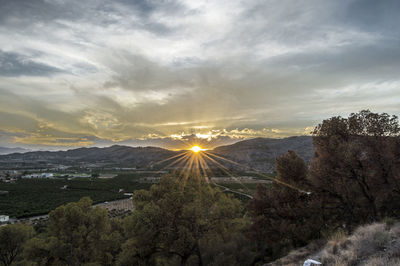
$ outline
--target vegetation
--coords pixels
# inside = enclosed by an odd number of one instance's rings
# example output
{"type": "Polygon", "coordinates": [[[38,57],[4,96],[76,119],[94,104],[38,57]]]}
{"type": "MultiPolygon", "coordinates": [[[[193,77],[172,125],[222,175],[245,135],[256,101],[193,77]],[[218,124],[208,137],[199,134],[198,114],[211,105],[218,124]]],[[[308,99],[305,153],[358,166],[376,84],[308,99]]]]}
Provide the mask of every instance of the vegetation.
{"type": "Polygon", "coordinates": [[[92,201],[88,198],[82,198],[78,203],[70,203],[64,206],[59,207],[50,213],[47,234],[40,235],[28,241],[25,250],[24,256],[26,260],[36,263],[38,265],[78,265],[95,262],[99,265],[112,265],[118,250],[115,241],[120,240],[121,236],[117,230],[112,230],[112,221],[108,219],[107,211],[98,207],[92,209],[92,201]]]}
{"type": "MultiPolygon", "coordinates": [[[[92,201],[88,198],[61,206],[50,213],[48,225],[37,231],[33,237],[28,226],[22,227],[4,226],[0,232],[0,244],[14,233],[17,244],[2,249],[2,256],[27,265],[260,265],[283,256],[299,246],[304,248],[300,251],[291,252],[289,257],[299,259],[318,251],[318,246],[329,238],[320,258],[325,265],[397,265],[399,261],[398,244],[400,226],[393,221],[400,218],[400,132],[397,117],[362,111],[346,118],[336,117],[323,121],[314,131],[315,156],[309,167],[295,152],[290,151],[276,159],[276,178],[270,186],[258,185],[254,197],[245,205],[231,195],[209,185],[193,172],[186,179],[173,174],[163,176],[158,184],[154,185],[148,190],[136,190],[133,196],[134,212],[123,219],[109,219],[105,210],[91,207],[92,201]],[[367,223],[374,223],[367,227],[358,227],[367,223]],[[385,220],[385,224],[375,222],[385,220]]],[[[114,185],[105,180],[99,183],[86,184],[86,191],[108,191],[116,193],[114,185]]],[[[139,185],[127,177],[119,177],[118,187],[139,185]]],[[[283,265],[290,259],[282,259],[274,265],[283,265]]],[[[4,259],[3,264],[14,263],[4,259]]],[[[76,184],[71,182],[72,191],[76,184]]]]}
{"type": "MultiPolygon", "coordinates": [[[[135,192],[133,198],[136,209],[131,215],[123,219],[108,219],[107,211],[98,207],[92,208],[92,200],[83,197],[80,201],[61,206],[51,212],[47,227],[34,235],[25,233],[24,238],[15,238],[19,247],[13,258],[21,264],[26,265],[169,265],[249,265],[253,256],[250,242],[245,236],[244,230],[248,223],[244,215],[243,205],[237,200],[209,186],[204,182],[193,178],[184,182],[172,176],[164,176],[158,184],[152,186],[150,190],[140,190],[135,192]]],[[[9,231],[19,227],[33,228],[25,225],[9,225],[4,227],[9,231]]],[[[8,239],[0,234],[0,242],[8,239]]]]}
{"type": "Polygon", "coordinates": [[[33,234],[33,228],[27,225],[19,224],[14,224],[16,225],[11,225],[0,227],[0,261],[3,265],[7,266],[12,264],[21,253],[23,249],[25,243],[33,234]]]}
{"type": "Polygon", "coordinates": [[[400,235],[400,224],[396,224],[390,227],[383,223],[375,223],[370,225],[357,228],[351,236],[347,237],[344,233],[339,237],[330,240],[322,251],[321,259],[324,264],[329,265],[372,265],[376,266],[380,265],[384,266],[389,265],[399,265],[400,261],[399,245],[398,243],[400,235]]]}
{"type": "Polygon", "coordinates": [[[126,191],[132,191],[138,189],[149,188],[149,184],[138,183],[134,176],[130,175],[120,175],[112,179],[73,179],[69,180],[65,179],[19,179],[15,184],[7,183],[0,183],[0,190],[10,191],[8,195],[0,196],[0,213],[19,218],[24,217],[28,217],[34,215],[46,214],[60,205],[70,202],[77,201],[81,198],[87,196],[91,197],[95,203],[125,198],[124,194],[119,192],[120,187],[126,191]],[[60,189],[66,185],[67,189],[60,189]]]}
{"type": "Polygon", "coordinates": [[[272,266],[282,266],[280,265],[292,266],[301,265],[307,258],[313,258],[325,265],[329,265],[340,266],[344,265],[371,266],[392,266],[399,265],[400,261],[400,254],[399,250],[400,240],[400,223],[374,223],[358,227],[350,236],[345,232],[340,230],[330,236],[326,243],[319,241],[314,241],[305,247],[291,251],[288,255],[270,264],[272,266]]]}
{"type": "Polygon", "coordinates": [[[400,168],[400,130],[397,117],[385,114],[376,114],[369,111],[361,111],[360,113],[352,114],[347,118],[336,117],[323,121],[314,131],[315,136],[313,142],[316,154],[310,166],[310,179],[315,191],[323,203],[323,209],[330,218],[329,223],[333,225],[344,222],[349,233],[355,225],[376,221],[387,216],[399,216],[400,204],[400,178],[399,174],[400,168]],[[345,217],[344,221],[341,217],[345,217]]]}
{"type": "Polygon", "coordinates": [[[203,181],[198,181],[191,179],[184,181],[171,176],[166,176],[161,180],[159,185],[154,186],[148,191],[138,191],[133,198],[136,210],[125,222],[125,228],[129,240],[123,245],[121,257],[119,259],[119,265],[154,265],[162,262],[168,265],[199,265],[222,262],[228,265],[233,265],[239,261],[249,260],[249,256],[243,258],[237,257],[239,252],[246,252],[238,248],[240,250],[229,250],[226,257],[221,258],[219,254],[208,254],[216,249],[222,249],[223,245],[239,236],[242,228],[245,223],[242,218],[243,212],[240,202],[210,187],[203,181]]]}
{"type": "Polygon", "coordinates": [[[289,151],[288,153],[277,158],[276,163],[277,176],[274,183],[268,188],[264,185],[258,185],[256,194],[253,199],[247,205],[249,214],[252,219],[252,223],[250,230],[252,238],[257,241],[261,261],[274,259],[284,254],[291,248],[305,245],[311,239],[317,238],[322,227],[321,220],[318,210],[318,200],[308,193],[310,186],[307,179],[307,167],[304,162],[296,153],[289,151]]]}
{"type": "Polygon", "coordinates": [[[264,261],[279,257],[292,248],[302,246],[314,239],[322,237],[322,233],[328,234],[337,230],[343,226],[348,233],[352,233],[354,226],[380,220],[386,217],[400,217],[399,195],[400,167],[400,130],[397,117],[386,114],[376,114],[369,111],[361,111],[346,118],[334,117],[324,121],[315,128],[313,142],[315,150],[315,154],[308,171],[304,163],[293,151],[276,159],[277,180],[268,191],[264,186],[259,186],[253,200],[249,202],[248,209],[252,220],[251,234],[258,244],[260,261],[264,261]]]}

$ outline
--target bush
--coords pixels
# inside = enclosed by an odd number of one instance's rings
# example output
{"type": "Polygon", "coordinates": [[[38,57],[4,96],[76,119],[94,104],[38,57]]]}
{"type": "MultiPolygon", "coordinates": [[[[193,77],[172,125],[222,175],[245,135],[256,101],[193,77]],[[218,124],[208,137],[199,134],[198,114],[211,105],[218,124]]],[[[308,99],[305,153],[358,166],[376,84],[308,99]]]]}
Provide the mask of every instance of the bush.
{"type": "Polygon", "coordinates": [[[365,266],[395,266],[400,265],[400,259],[396,258],[391,259],[393,258],[381,257],[375,257],[373,258],[368,260],[365,264],[365,266]]]}
{"type": "Polygon", "coordinates": [[[367,256],[377,252],[377,251],[382,250],[384,246],[388,243],[390,239],[388,230],[387,232],[384,224],[376,223],[365,227],[361,227],[357,229],[350,239],[353,245],[355,251],[358,256],[361,257],[367,256]]]}
{"type": "Polygon", "coordinates": [[[400,243],[396,245],[397,241],[390,241],[393,239],[400,237],[400,224],[394,224],[390,230],[385,223],[374,223],[374,224],[358,227],[352,235],[348,237],[341,231],[340,231],[333,235],[331,239],[327,244],[322,252],[322,264],[327,265],[372,265],[376,266],[383,265],[399,265],[400,253],[399,251],[400,243]]]}

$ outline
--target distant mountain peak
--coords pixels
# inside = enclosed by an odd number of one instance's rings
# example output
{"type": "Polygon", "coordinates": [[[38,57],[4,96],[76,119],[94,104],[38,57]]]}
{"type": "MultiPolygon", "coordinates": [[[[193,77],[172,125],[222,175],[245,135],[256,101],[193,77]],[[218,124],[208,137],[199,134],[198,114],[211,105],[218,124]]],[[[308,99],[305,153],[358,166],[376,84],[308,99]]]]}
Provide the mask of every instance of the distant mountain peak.
{"type": "Polygon", "coordinates": [[[0,155],[3,155],[15,153],[23,153],[31,151],[29,150],[24,148],[18,147],[13,148],[5,147],[0,147],[0,155]]]}

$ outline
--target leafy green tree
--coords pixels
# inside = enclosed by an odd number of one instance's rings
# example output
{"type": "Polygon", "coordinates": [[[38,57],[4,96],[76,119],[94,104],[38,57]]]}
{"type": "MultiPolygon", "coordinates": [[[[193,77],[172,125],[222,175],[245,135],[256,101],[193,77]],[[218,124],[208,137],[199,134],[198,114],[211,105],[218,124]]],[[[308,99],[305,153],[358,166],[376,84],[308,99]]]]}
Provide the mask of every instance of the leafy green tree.
{"type": "Polygon", "coordinates": [[[19,255],[22,253],[25,242],[33,236],[34,232],[33,228],[29,225],[21,224],[11,224],[13,225],[8,225],[0,227],[0,262],[4,265],[8,266],[15,262],[19,255]]]}
{"type": "Polygon", "coordinates": [[[31,240],[27,245],[25,253],[25,257],[29,260],[33,261],[40,265],[83,265],[92,263],[106,265],[113,265],[116,256],[120,250],[120,245],[122,238],[118,230],[112,230],[113,225],[108,218],[106,210],[98,207],[92,208],[92,201],[86,197],[77,202],[67,204],[59,207],[50,213],[49,217],[48,232],[48,236],[39,236],[31,240]]]}
{"type": "Polygon", "coordinates": [[[68,258],[68,252],[65,248],[66,248],[57,238],[53,237],[40,236],[30,239],[25,245],[23,256],[26,261],[34,264],[35,265],[68,265],[69,262],[64,258],[68,258]]]}
{"type": "Polygon", "coordinates": [[[128,240],[124,245],[118,261],[120,265],[135,265],[164,264],[173,265],[204,264],[204,252],[207,248],[208,239],[217,239],[224,244],[236,230],[241,227],[243,212],[241,204],[238,200],[229,197],[223,193],[213,189],[207,184],[194,175],[185,180],[172,176],[164,176],[157,185],[153,185],[149,191],[142,190],[135,192],[133,199],[135,210],[131,216],[125,220],[125,229],[128,240]]]}

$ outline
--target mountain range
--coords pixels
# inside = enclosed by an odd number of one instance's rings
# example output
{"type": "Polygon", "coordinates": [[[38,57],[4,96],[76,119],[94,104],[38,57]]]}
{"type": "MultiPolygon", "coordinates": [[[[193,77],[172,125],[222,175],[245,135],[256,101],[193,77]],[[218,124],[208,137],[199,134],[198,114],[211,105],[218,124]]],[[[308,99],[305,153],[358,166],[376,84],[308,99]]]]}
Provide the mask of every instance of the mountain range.
{"type": "Polygon", "coordinates": [[[18,147],[14,148],[2,147],[0,147],[0,155],[3,155],[15,153],[22,153],[29,152],[30,150],[23,148],[18,147]]]}
{"type": "MultiPolygon", "coordinates": [[[[79,166],[80,165],[88,165],[142,168],[142,170],[159,164],[156,163],[183,152],[184,151],[174,151],[156,147],[133,147],[127,146],[115,145],[104,148],[97,148],[97,147],[73,149],[65,151],[40,151],[20,153],[14,153],[0,156],[0,168],[6,165],[13,165],[17,167],[26,167],[34,165],[58,164],[79,166]]],[[[280,139],[264,138],[258,138],[241,141],[231,145],[217,147],[213,150],[206,151],[210,154],[214,154],[213,158],[222,157],[238,163],[238,164],[229,163],[227,160],[216,160],[229,168],[237,168],[239,164],[245,165],[249,167],[268,172],[272,172],[274,168],[274,162],[276,157],[287,152],[288,150],[292,150],[299,154],[308,163],[313,155],[312,139],[308,136],[299,136],[280,139]]],[[[164,166],[170,162],[166,161],[163,165],[164,166]]]]}

